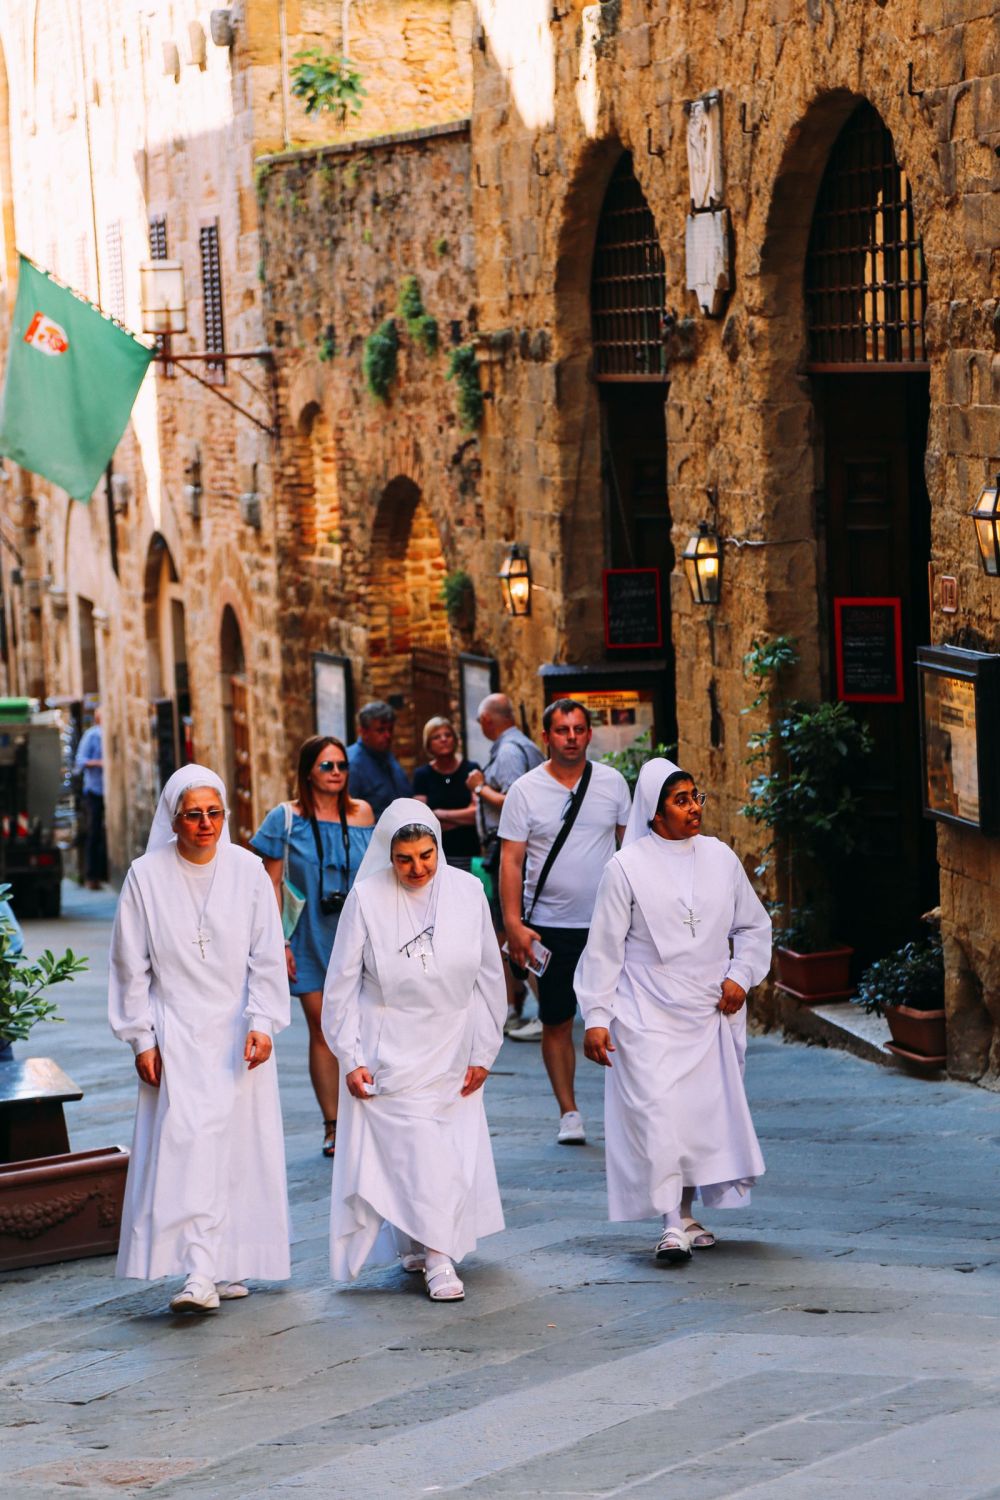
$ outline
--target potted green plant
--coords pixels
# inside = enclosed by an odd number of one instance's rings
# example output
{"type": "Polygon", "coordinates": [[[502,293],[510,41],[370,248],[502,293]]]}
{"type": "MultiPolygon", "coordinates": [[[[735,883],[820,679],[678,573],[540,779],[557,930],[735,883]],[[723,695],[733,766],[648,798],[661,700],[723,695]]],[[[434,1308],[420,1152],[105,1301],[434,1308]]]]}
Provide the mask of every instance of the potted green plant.
{"type": "Polygon", "coordinates": [[[946,1060],[946,1026],[944,1002],[945,973],[941,937],[933,930],[926,938],[911,942],[871,964],[862,975],[853,1001],[869,1014],[885,1016],[892,1036],[888,1049],[908,1060],[925,1065],[942,1066],[946,1060]]]}
{"type": "Polygon", "coordinates": [[[476,601],[473,580],[465,570],[459,569],[445,575],[441,585],[440,596],[450,623],[455,629],[470,632],[474,629],[476,601]]]}
{"type": "Polygon", "coordinates": [[[848,997],[851,948],[833,937],[832,888],[838,871],[863,841],[863,808],[855,788],[859,769],[872,747],[868,731],[842,702],[808,702],[781,697],[779,680],[800,662],[796,641],[781,635],[769,641],[754,641],[744,661],[746,675],[756,683],[756,695],[746,712],[767,708],[767,723],[749,736],[747,764],[753,769],[742,814],[765,830],[769,837],[756,873],[765,876],[773,859],[780,899],[774,903],[777,981],[780,988],[798,1000],[810,1002],[848,997]]]}
{"type": "MultiPolygon", "coordinates": [[[[87,969],[87,959],[77,957],[69,948],[59,959],[47,949],[34,961],[18,950],[16,928],[0,908],[0,1061],[9,1060],[11,1043],[27,1039],[33,1027],[40,1022],[59,1022],[58,1006],[43,993],[55,985],[71,979],[87,969]]],[[[0,903],[7,901],[11,889],[10,885],[0,885],[0,903]]]]}

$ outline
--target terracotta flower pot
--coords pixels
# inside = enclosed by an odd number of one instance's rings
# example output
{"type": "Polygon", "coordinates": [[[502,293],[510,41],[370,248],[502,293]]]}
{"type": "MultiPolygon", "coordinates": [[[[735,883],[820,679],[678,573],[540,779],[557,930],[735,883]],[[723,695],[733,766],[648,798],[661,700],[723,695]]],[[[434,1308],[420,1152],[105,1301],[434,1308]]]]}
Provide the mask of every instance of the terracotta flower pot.
{"type": "Polygon", "coordinates": [[[885,1006],[885,1014],[894,1043],[902,1052],[942,1061],[946,1056],[946,1026],[944,1009],[925,1011],[914,1009],[905,1005],[885,1006]]]}
{"type": "Polygon", "coordinates": [[[798,999],[812,1002],[825,999],[842,998],[850,994],[850,963],[854,950],[848,946],[838,946],[824,951],[813,953],[801,953],[786,947],[776,947],[775,958],[778,984],[784,990],[798,999]]]}
{"type": "Polygon", "coordinates": [[[129,1152],[119,1147],[45,1157],[0,1165],[0,1271],[97,1255],[113,1254],[117,1249],[129,1152]]]}

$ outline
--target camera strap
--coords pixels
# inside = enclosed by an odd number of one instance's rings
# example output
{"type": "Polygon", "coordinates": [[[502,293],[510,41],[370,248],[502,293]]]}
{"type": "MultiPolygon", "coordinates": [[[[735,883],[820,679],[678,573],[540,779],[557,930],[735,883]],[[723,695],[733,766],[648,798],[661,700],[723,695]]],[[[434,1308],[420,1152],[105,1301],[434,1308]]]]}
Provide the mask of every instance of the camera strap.
{"type": "MultiPolygon", "coordinates": [[[[350,842],[345,808],[341,797],[340,810],[340,823],[344,852],[345,865],[344,894],[349,890],[350,882],[350,842]]],[[[324,856],[321,837],[317,818],[313,815],[310,819],[316,849],[320,880],[320,902],[326,899],[324,885],[324,856]]]]}

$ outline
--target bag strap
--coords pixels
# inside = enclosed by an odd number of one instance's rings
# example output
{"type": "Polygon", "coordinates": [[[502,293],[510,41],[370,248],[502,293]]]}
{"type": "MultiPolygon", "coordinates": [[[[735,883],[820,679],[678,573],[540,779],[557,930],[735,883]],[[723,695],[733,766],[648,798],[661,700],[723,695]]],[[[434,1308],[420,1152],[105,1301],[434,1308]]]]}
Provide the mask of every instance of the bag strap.
{"type": "Polygon", "coordinates": [[[294,816],[292,804],[289,800],[282,804],[284,817],[284,841],[283,864],[283,881],[288,881],[290,839],[294,816]]]}
{"type": "Polygon", "coordinates": [[[526,925],[530,923],[534,911],[556,859],[566,842],[578,815],[592,776],[593,764],[588,759],[578,785],[571,797],[570,804],[560,830],[549,851],[538,877],[532,899],[531,906],[524,918],[526,925]]]}
{"type": "MultiPolygon", "coordinates": [[[[340,824],[345,860],[345,895],[350,885],[350,843],[345,806],[341,798],[340,809],[340,824]]],[[[313,815],[310,819],[316,850],[320,877],[320,899],[324,900],[324,856],[317,818],[313,815]]]]}

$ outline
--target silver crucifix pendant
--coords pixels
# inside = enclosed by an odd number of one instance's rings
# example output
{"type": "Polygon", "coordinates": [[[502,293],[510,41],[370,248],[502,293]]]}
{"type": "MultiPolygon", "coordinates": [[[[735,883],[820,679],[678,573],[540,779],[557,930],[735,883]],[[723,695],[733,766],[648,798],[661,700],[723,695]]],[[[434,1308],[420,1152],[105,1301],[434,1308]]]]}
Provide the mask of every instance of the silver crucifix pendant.
{"type": "Polygon", "coordinates": [[[202,959],[206,959],[205,944],[211,941],[210,937],[199,930],[197,937],[192,941],[199,946],[202,959]]]}
{"type": "Polygon", "coordinates": [[[695,928],[702,920],[694,915],[693,908],[687,907],[688,915],[682,922],[689,927],[693,940],[696,936],[695,928]]]}

